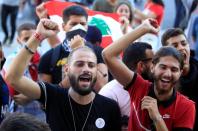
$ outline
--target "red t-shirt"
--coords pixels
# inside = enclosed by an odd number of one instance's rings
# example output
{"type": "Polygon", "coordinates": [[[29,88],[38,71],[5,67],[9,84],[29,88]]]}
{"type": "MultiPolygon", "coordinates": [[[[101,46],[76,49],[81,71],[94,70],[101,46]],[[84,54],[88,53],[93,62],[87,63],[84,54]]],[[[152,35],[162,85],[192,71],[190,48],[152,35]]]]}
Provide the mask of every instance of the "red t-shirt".
{"type": "Polygon", "coordinates": [[[145,10],[146,9],[152,12],[156,15],[156,19],[159,25],[161,24],[163,18],[164,12],[164,7],[158,4],[156,4],[152,2],[148,2],[145,6],[145,10]]]}
{"type": "MultiPolygon", "coordinates": [[[[158,106],[159,111],[163,118],[169,131],[173,130],[175,128],[188,128],[193,129],[195,118],[195,106],[194,102],[188,99],[184,96],[178,92],[175,92],[175,100],[174,98],[170,104],[171,105],[165,106],[161,104],[159,105],[158,106]]],[[[152,129],[154,125],[148,114],[147,110],[141,110],[141,101],[144,96],[149,95],[147,94],[151,91],[152,85],[151,87],[152,83],[148,81],[143,79],[140,75],[137,75],[137,77],[134,77],[134,82],[132,82],[132,84],[128,89],[131,99],[131,112],[129,120],[129,128],[128,126],[129,131],[145,131],[145,129],[151,130],[152,129]]]]}

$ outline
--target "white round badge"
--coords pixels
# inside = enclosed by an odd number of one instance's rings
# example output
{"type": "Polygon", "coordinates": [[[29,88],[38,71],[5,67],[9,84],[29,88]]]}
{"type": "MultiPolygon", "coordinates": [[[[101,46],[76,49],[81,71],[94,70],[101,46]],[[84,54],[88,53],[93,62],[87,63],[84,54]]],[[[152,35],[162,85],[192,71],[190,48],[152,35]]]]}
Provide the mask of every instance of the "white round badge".
{"type": "Polygon", "coordinates": [[[97,119],[96,119],[95,123],[96,127],[100,129],[104,127],[105,126],[105,122],[103,118],[99,118],[97,119]]]}

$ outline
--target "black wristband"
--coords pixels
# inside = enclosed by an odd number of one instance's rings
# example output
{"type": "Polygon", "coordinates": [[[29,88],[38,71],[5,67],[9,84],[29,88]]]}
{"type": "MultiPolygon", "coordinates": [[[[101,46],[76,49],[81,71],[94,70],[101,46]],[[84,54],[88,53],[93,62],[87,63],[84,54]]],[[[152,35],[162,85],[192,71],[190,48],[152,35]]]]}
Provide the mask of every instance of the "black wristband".
{"type": "Polygon", "coordinates": [[[35,54],[35,52],[30,49],[26,44],[24,47],[30,54],[35,54]]]}

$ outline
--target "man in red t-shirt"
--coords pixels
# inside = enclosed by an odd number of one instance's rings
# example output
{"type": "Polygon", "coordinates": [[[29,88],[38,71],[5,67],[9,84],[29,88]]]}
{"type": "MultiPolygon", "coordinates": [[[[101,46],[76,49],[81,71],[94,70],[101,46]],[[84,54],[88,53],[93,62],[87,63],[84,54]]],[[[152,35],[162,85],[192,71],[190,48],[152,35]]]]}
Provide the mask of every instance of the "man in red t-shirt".
{"type": "Polygon", "coordinates": [[[154,83],[152,83],[144,79],[139,75],[135,73],[126,67],[118,57],[120,53],[126,49],[129,45],[131,43],[143,35],[147,33],[156,33],[159,31],[159,27],[156,25],[156,21],[152,19],[144,21],[138,28],[116,41],[108,47],[104,49],[103,53],[103,57],[109,69],[113,75],[128,91],[130,95],[131,99],[131,114],[129,120],[129,131],[148,131],[152,130],[163,131],[170,131],[174,130],[183,131],[189,131],[193,129],[195,118],[195,106],[194,102],[190,100],[178,92],[174,89],[181,75],[183,67],[183,58],[181,54],[175,49],[171,47],[164,47],[157,51],[153,59],[153,65],[151,69],[153,76],[154,83]]]}

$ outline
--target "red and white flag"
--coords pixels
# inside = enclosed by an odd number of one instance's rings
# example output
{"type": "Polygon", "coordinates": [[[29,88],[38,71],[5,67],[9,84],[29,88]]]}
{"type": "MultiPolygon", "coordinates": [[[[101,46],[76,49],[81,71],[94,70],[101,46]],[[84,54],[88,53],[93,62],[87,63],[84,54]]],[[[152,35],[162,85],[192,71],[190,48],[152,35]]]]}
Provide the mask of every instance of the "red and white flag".
{"type": "MultiPolygon", "coordinates": [[[[119,38],[123,35],[121,29],[120,30],[119,16],[115,13],[107,13],[95,11],[85,8],[88,14],[88,24],[97,26],[97,28],[99,28],[102,33],[102,41],[101,46],[104,47],[105,47],[110,44],[114,41],[119,38]]],[[[47,10],[51,20],[58,23],[60,25],[60,29],[62,29],[62,26],[61,26],[63,22],[62,17],[62,13],[65,8],[72,5],[76,5],[74,4],[76,3],[66,2],[51,1],[45,3],[45,7],[47,10]]],[[[65,38],[65,34],[63,30],[57,35],[61,38],[59,39],[62,40],[65,38]]]]}

